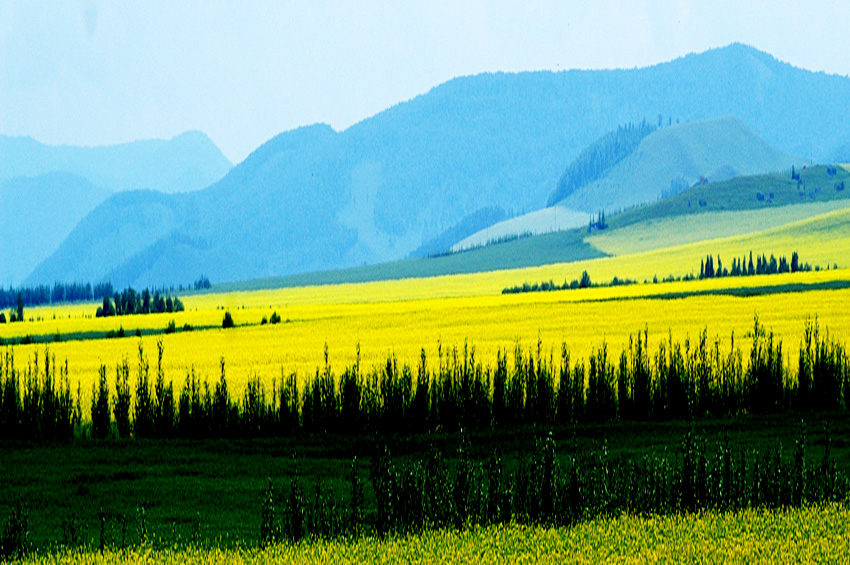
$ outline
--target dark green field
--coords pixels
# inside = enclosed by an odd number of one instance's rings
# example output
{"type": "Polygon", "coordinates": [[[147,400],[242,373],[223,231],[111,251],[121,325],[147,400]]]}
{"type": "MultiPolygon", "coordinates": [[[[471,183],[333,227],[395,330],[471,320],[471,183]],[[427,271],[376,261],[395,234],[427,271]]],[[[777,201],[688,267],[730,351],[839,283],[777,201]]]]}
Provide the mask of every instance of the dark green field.
{"type": "MultiPolygon", "coordinates": [[[[316,483],[320,481],[324,494],[347,504],[352,460],[357,455],[367,514],[375,505],[369,474],[370,459],[378,444],[375,437],[350,438],[330,434],[269,440],[115,440],[101,441],[79,440],[57,444],[4,443],[0,448],[0,515],[6,516],[17,499],[28,509],[30,538],[38,548],[68,540],[74,527],[79,530],[81,541],[96,547],[100,538],[100,514],[104,516],[106,542],[117,547],[136,542],[139,507],[144,507],[150,536],[168,543],[172,540],[252,544],[257,542],[261,522],[262,500],[270,478],[277,492],[287,494],[296,463],[302,480],[307,504],[313,504],[316,483]]],[[[705,438],[709,456],[727,435],[734,450],[772,450],[781,445],[783,459],[791,459],[805,418],[807,457],[814,465],[824,456],[825,422],[829,421],[832,454],[840,471],[850,471],[850,420],[846,413],[802,415],[791,413],[777,416],[753,416],[666,423],[624,423],[555,429],[556,452],[562,462],[580,450],[599,453],[605,447],[611,461],[639,460],[646,455],[680,461],[682,440],[692,427],[705,438]]],[[[507,472],[515,472],[517,459],[527,456],[544,430],[524,428],[513,431],[475,434],[468,438],[473,461],[483,461],[496,450],[503,456],[507,472]]],[[[399,461],[425,457],[437,448],[453,466],[461,434],[425,434],[386,438],[393,457],[399,461]]]]}

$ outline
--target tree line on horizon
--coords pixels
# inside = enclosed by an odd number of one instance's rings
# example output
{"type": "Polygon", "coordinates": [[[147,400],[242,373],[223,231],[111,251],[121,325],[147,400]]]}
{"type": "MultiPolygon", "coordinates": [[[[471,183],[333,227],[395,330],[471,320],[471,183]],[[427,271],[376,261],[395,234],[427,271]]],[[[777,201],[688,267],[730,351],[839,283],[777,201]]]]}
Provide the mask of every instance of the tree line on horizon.
{"type": "MultiPolygon", "coordinates": [[[[58,304],[74,302],[90,302],[99,300],[105,296],[114,297],[115,289],[110,281],[96,283],[66,283],[56,282],[52,287],[48,285],[23,286],[16,288],[11,286],[5,289],[0,286],[0,309],[17,307],[19,299],[23,306],[30,307],[53,304],[58,304]]],[[[183,292],[189,290],[199,291],[211,289],[211,284],[209,278],[203,275],[191,284],[174,286],[174,285],[158,287],[152,290],[163,293],[183,292]]]]}
{"type": "Polygon", "coordinates": [[[752,250],[749,254],[749,262],[745,257],[733,258],[731,268],[724,267],[719,254],[715,263],[714,256],[709,254],[701,261],[699,278],[715,278],[732,276],[733,277],[763,275],[804,272],[812,271],[811,265],[800,262],[798,253],[793,251],[790,263],[785,256],[780,256],[778,260],[772,253],[768,259],[764,254],[757,256],[754,263],[752,250]]]}
{"type": "Polygon", "coordinates": [[[14,288],[10,286],[7,290],[0,287],[0,309],[17,307],[19,301],[25,306],[29,307],[50,304],[58,304],[68,302],[82,302],[96,300],[107,294],[112,295],[113,291],[112,284],[108,282],[92,284],[88,283],[61,283],[57,282],[51,287],[47,285],[14,288]]]}

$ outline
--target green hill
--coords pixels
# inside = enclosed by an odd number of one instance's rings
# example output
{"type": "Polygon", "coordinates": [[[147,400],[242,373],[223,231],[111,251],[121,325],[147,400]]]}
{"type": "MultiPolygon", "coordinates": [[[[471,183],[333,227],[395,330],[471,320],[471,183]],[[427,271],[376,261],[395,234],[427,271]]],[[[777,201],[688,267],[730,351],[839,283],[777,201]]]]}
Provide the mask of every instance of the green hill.
{"type": "Polygon", "coordinates": [[[466,248],[472,243],[484,244],[489,241],[522,234],[535,234],[586,226],[590,215],[604,211],[611,212],[661,200],[702,182],[717,181],[732,177],[789,169],[796,163],[794,159],[770,147],[737,119],[728,117],[654,129],[646,125],[622,127],[605,135],[585,150],[567,169],[550,197],[549,203],[563,196],[558,204],[493,225],[457,243],[452,249],[466,248]]]}
{"type": "Polygon", "coordinates": [[[796,170],[797,179],[792,178],[792,169],[778,173],[737,177],[720,182],[706,184],[697,186],[648,206],[631,209],[610,218],[610,230],[659,218],[728,210],[763,210],[767,212],[782,206],[815,202],[826,202],[850,198],[850,188],[843,187],[850,184],[850,172],[843,167],[819,165],[796,170]]]}
{"type": "Polygon", "coordinates": [[[637,125],[631,124],[620,126],[614,131],[608,132],[582,151],[579,155],[567,168],[559,180],[557,185],[547,201],[547,207],[551,207],[567,198],[581,188],[603,177],[617,164],[632,154],[638,147],[646,136],[651,134],[657,129],[644,121],[637,125]]]}

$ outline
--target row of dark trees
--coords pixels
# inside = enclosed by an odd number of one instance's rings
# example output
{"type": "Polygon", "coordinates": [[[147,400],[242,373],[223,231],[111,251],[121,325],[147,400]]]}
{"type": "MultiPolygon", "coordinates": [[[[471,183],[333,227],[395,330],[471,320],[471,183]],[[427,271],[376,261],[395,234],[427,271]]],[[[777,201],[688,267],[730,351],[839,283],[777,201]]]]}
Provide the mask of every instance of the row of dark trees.
{"type": "Polygon", "coordinates": [[[733,258],[731,268],[727,268],[723,266],[720,256],[718,254],[716,264],[713,256],[709,255],[701,262],[699,279],[708,278],[748,276],[802,272],[800,271],[811,271],[811,266],[807,263],[801,263],[797,252],[793,251],[790,263],[783,255],[778,260],[772,253],[768,259],[764,254],[757,256],[754,263],[752,251],[751,250],[748,262],[745,256],[739,259],[733,258]]]}
{"type": "MultiPolygon", "coordinates": [[[[20,322],[24,321],[24,304],[21,292],[17,297],[15,309],[9,312],[9,322],[20,322]]],[[[0,312],[0,323],[8,323],[4,312],[0,312]]]]}
{"type": "MultiPolygon", "coordinates": [[[[696,342],[663,340],[653,355],[649,350],[647,332],[638,333],[618,357],[611,357],[605,344],[595,350],[586,362],[573,362],[564,344],[557,359],[538,344],[536,351],[498,352],[495,366],[483,367],[472,348],[439,350],[436,367],[429,364],[423,349],[418,366],[400,365],[393,355],[383,365],[363,372],[359,359],[337,376],[327,362],[302,384],[294,373],[273,381],[270,391],[258,377],[250,380],[240,398],[229,391],[223,358],[220,376],[213,386],[190,371],[178,391],[164,374],[162,343],[158,345],[155,376],[140,345],[135,372],[126,358],[117,364],[113,381],[104,365],[91,395],[91,434],[95,437],[256,437],[327,432],[344,434],[424,432],[434,430],[509,428],[524,425],[551,426],[588,422],[635,421],[687,419],[708,414],[715,416],[786,411],[844,410],[850,398],[850,361],[844,347],[820,331],[817,322],[807,321],[795,375],[783,360],[782,343],[755,320],[747,357],[733,339],[729,351],[722,351],[718,340],[710,342],[704,330],[696,342]]],[[[68,437],[82,421],[78,386],[76,406],[71,403],[67,367],[55,377],[55,362],[45,351],[43,367],[31,360],[23,373],[18,372],[8,349],[0,376],[3,394],[0,410],[0,435],[7,437],[47,438],[68,437]]]]}
{"type": "MultiPolygon", "coordinates": [[[[50,304],[57,304],[69,302],[86,302],[95,301],[103,297],[109,297],[113,302],[117,302],[114,297],[117,293],[123,296],[127,291],[116,293],[111,282],[92,283],[64,283],[56,282],[52,287],[48,285],[40,285],[16,288],[10,287],[6,289],[0,287],[0,309],[13,308],[18,307],[19,302],[28,307],[50,304]]],[[[211,284],[209,278],[201,275],[192,285],[187,285],[184,289],[197,291],[211,289],[211,284]]],[[[184,288],[183,284],[178,287],[173,287],[155,289],[154,293],[167,296],[176,290],[182,292],[184,288]]]]}
{"type": "Polygon", "coordinates": [[[568,283],[565,279],[564,284],[558,285],[551,280],[532,284],[526,282],[521,285],[503,288],[502,294],[514,294],[532,292],[543,292],[561,290],[572,290],[596,287],[611,287],[632,285],[638,282],[632,279],[614,277],[609,283],[593,283],[586,269],[579,279],[574,279],[568,283]]]}
{"type": "Polygon", "coordinates": [[[156,290],[152,291],[147,288],[140,292],[136,292],[131,286],[121,292],[116,292],[112,298],[104,294],[102,306],[97,307],[96,317],[105,317],[137,314],[182,312],[185,306],[180,299],[156,290]]]}
{"type": "Polygon", "coordinates": [[[67,362],[57,367],[55,356],[45,350],[42,356],[34,355],[24,370],[19,372],[16,367],[13,350],[9,348],[0,359],[0,439],[41,440],[64,440],[73,436],[75,429],[82,425],[82,411],[80,407],[80,392],[78,387],[76,403],[72,396],[67,362]]]}
{"type": "Polygon", "coordinates": [[[0,309],[12,307],[17,307],[19,298],[24,306],[33,306],[71,302],[89,301],[96,300],[100,297],[113,294],[113,288],[111,283],[98,283],[93,285],[89,283],[57,283],[52,287],[45,285],[4,289],[0,287],[0,309]]]}

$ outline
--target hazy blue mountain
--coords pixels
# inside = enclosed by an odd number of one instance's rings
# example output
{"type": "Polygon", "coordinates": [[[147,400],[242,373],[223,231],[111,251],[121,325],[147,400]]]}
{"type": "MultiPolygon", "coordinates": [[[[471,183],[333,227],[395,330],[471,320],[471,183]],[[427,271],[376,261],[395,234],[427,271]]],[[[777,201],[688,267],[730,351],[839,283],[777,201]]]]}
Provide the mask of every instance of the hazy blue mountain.
{"type": "Polygon", "coordinates": [[[2,214],[0,227],[0,284],[5,286],[19,283],[45,258],[55,251],[82,218],[109,196],[109,192],[93,185],[86,179],[66,173],[49,173],[35,177],[22,177],[0,182],[0,210],[2,214]]]}
{"type": "MultiPolygon", "coordinates": [[[[0,229],[0,284],[18,284],[42,261],[51,255],[85,216],[114,192],[151,188],[165,192],[180,192],[200,189],[220,179],[232,166],[211,141],[201,132],[187,132],[169,140],[152,140],[100,147],[47,146],[29,138],[0,136],[0,207],[8,219],[0,229]]],[[[74,259],[84,257],[83,266],[102,265],[102,261],[91,261],[90,257],[97,257],[102,231],[98,231],[89,249],[76,251],[62,261],[74,263],[74,259]]],[[[93,276],[79,266],[75,270],[79,275],[78,280],[90,280],[93,276]]],[[[124,250],[109,246],[111,250],[103,253],[118,257],[123,257],[124,250]]],[[[67,275],[56,268],[57,278],[68,281],[67,275]]],[[[131,221],[143,221],[147,214],[143,211],[131,221]]],[[[82,247],[87,246],[87,239],[76,239],[82,247]]],[[[54,281],[41,280],[48,285],[54,281]]],[[[95,215],[95,222],[103,218],[95,215]]]]}
{"type": "MultiPolygon", "coordinates": [[[[34,272],[29,281],[115,276],[114,284],[154,284],[191,281],[203,272],[214,282],[352,266],[404,257],[478,210],[497,206],[513,215],[542,208],[567,165],[590,143],[622,124],[647,121],[657,126],[734,115],[778,151],[817,161],[830,158],[850,142],[850,78],[800,70],[752,48],[736,44],[645,69],[487,74],[455,79],[338,133],[323,125],[283,133],[266,143],[217,183],[204,190],[171,198],[168,209],[174,218],[165,231],[126,226],[127,233],[138,234],[129,254],[123,250],[108,257],[105,251],[121,244],[112,234],[103,210],[95,210],[56,252],[34,272]],[[144,258],[145,265],[131,264],[144,258]]],[[[139,202],[121,206],[122,224],[142,222],[148,200],[162,198],[148,193],[137,195],[139,202]]]]}
{"type": "Polygon", "coordinates": [[[96,147],[52,146],[43,144],[30,138],[0,136],[0,181],[21,177],[32,177],[54,172],[64,172],[88,179],[92,184],[114,192],[127,190],[148,189],[166,192],[183,192],[201,189],[222,178],[232,165],[206,135],[200,132],[194,131],[181,134],[169,140],[143,140],[117,145],[96,147]]]}
{"type": "Polygon", "coordinates": [[[340,224],[337,218],[342,207],[344,184],[339,175],[334,154],[337,134],[328,126],[313,126],[282,134],[263,145],[215,185],[198,192],[169,195],[152,191],[135,191],[115,194],[85,218],[51,258],[40,265],[27,281],[31,282],[86,278],[94,280],[108,278],[117,284],[156,285],[166,282],[189,283],[203,273],[222,279],[241,279],[259,273],[285,271],[290,264],[305,270],[317,269],[326,261],[344,262],[343,255],[355,242],[351,231],[340,224]]]}

